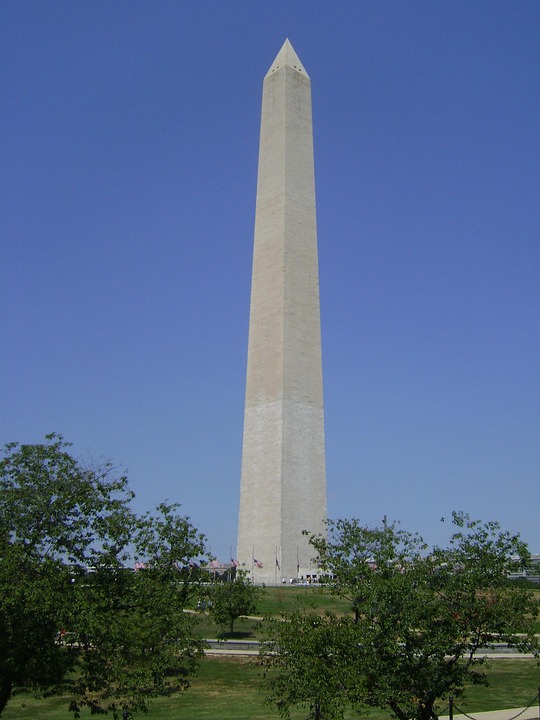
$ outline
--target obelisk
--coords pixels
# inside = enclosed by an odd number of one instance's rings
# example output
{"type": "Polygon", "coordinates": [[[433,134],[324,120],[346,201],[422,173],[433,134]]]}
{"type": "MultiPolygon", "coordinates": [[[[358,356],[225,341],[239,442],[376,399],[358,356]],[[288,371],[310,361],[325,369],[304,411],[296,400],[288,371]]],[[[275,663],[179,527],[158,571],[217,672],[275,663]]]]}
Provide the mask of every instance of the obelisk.
{"type": "Polygon", "coordinates": [[[318,267],[311,97],[310,77],[287,39],[264,79],[260,140],[250,314],[237,558],[256,583],[274,584],[315,574],[314,553],[302,531],[324,532],[326,515],[326,483],[318,267]]]}

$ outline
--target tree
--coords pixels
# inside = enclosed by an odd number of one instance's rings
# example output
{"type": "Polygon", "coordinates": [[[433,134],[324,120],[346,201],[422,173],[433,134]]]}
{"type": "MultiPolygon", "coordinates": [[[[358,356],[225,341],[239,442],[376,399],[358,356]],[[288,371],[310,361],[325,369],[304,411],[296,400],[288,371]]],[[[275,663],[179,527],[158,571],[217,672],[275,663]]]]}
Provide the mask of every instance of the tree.
{"type": "MultiPolygon", "coordinates": [[[[400,720],[428,720],[437,717],[437,703],[451,695],[460,696],[466,683],[486,684],[485,665],[482,649],[494,642],[505,642],[520,651],[538,652],[538,643],[534,635],[534,619],[538,613],[538,603],[530,592],[507,584],[507,575],[511,567],[527,562],[527,548],[518,536],[502,531],[497,523],[473,521],[465,514],[453,513],[455,531],[447,548],[429,549],[420,536],[400,530],[396,525],[380,528],[366,528],[354,520],[342,520],[328,523],[328,536],[310,536],[310,542],[318,554],[324,582],[333,593],[351,602],[351,621],[334,627],[344,638],[332,656],[344,667],[346,695],[340,690],[340,702],[386,709],[400,720]],[[348,645],[355,650],[349,654],[343,650],[348,645]]],[[[300,650],[285,645],[285,652],[297,656],[300,650]]],[[[311,642],[306,631],[304,647],[311,642]]],[[[276,632],[276,641],[280,646],[280,634],[276,632]]],[[[292,670],[288,677],[295,682],[292,670]]],[[[295,698],[284,699],[291,704],[295,698]]]]}
{"type": "Polygon", "coordinates": [[[228,625],[231,634],[233,633],[235,620],[241,616],[255,613],[264,590],[253,585],[243,570],[237,570],[235,577],[232,581],[215,583],[209,594],[211,603],[210,612],[217,623],[223,625],[228,625]]]}
{"type": "Polygon", "coordinates": [[[52,433],[43,444],[29,445],[9,444],[0,465],[0,715],[14,692],[29,690],[46,693],[68,691],[74,698],[70,708],[77,715],[84,704],[94,711],[110,711],[116,719],[125,707],[131,712],[146,709],[149,699],[168,690],[167,677],[173,676],[177,687],[184,687],[202,648],[194,637],[191,617],[183,612],[184,605],[197,588],[189,563],[205,553],[204,537],[195,530],[188,518],[177,515],[177,505],[160,504],[155,514],[136,515],[130,506],[133,496],[123,475],[118,476],[109,462],[100,468],[88,467],[71,456],[62,437],[52,433]]]}
{"type": "Polygon", "coordinates": [[[322,617],[313,613],[293,613],[284,618],[268,618],[265,623],[267,639],[261,646],[262,661],[267,668],[268,702],[276,708],[282,717],[289,718],[291,708],[297,706],[307,711],[306,720],[339,720],[343,718],[346,707],[354,702],[352,688],[355,684],[354,673],[354,655],[355,651],[351,619],[339,618],[329,613],[322,617]]]}

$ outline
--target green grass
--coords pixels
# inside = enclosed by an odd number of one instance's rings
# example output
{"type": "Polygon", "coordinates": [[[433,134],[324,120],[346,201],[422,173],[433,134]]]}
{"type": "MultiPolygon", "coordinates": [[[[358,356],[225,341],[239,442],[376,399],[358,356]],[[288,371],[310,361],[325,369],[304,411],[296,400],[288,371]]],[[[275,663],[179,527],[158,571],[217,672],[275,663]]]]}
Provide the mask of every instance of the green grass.
{"type": "MultiPolygon", "coordinates": [[[[466,712],[495,710],[507,708],[527,707],[537,695],[540,685],[540,665],[534,659],[526,658],[513,659],[507,658],[492,661],[491,666],[487,671],[490,684],[488,687],[476,686],[467,686],[464,698],[457,698],[455,703],[466,712]]],[[[538,716],[538,701],[536,701],[535,712],[524,716],[529,717],[538,716]]]]}
{"type": "Polygon", "coordinates": [[[322,613],[329,611],[337,614],[350,612],[350,602],[334,597],[327,591],[321,588],[306,586],[281,586],[266,589],[264,598],[260,606],[261,614],[273,614],[288,613],[305,609],[312,610],[322,613]]]}
{"type": "Polygon", "coordinates": [[[213,639],[222,637],[240,639],[251,639],[256,640],[261,638],[261,621],[246,618],[240,618],[235,621],[234,626],[234,632],[232,637],[229,632],[229,626],[223,626],[217,625],[209,615],[204,615],[200,618],[196,628],[196,634],[200,637],[213,639]]]}
{"type": "MultiPolygon", "coordinates": [[[[202,662],[197,677],[193,679],[192,686],[188,691],[155,700],[147,716],[149,720],[217,720],[279,720],[277,713],[264,703],[263,682],[263,671],[256,659],[212,657],[202,662]]],[[[504,658],[493,661],[489,671],[490,687],[472,687],[467,689],[465,697],[456,701],[456,705],[470,714],[487,710],[526,706],[536,696],[540,682],[540,668],[535,660],[525,658],[519,659],[504,658]]],[[[11,701],[1,720],[68,720],[71,716],[66,709],[69,701],[67,697],[36,701],[30,696],[18,696],[11,701]]],[[[389,714],[377,711],[370,714],[369,720],[388,720],[389,714]]],[[[305,716],[300,711],[291,715],[296,720],[305,716]]],[[[350,712],[346,720],[351,720],[359,716],[350,712]]],[[[82,718],[88,720],[91,714],[83,712],[82,718]]],[[[526,717],[537,716],[537,703],[535,712],[526,717]]]]}
{"type": "MultiPolygon", "coordinates": [[[[324,614],[327,610],[337,614],[350,613],[350,603],[332,596],[322,589],[312,587],[284,586],[267,588],[256,613],[257,617],[262,618],[267,615],[277,615],[296,611],[307,610],[324,614]]],[[[204,638],[229,637],[228,627],[217,626],[209,613],[200,613],[196,630],[197,635],[204,638]]],[[[234,622],[234,637],[240,639],[258,639],[262,638],[261,622],[250,618],[240,618],[234,622]]]]}
{"type": "MultiPolygon", "coordinates": [[[[286,586],[266,588],[256,614],[261,617],[304,610],[313,611],[323,614],[328,611],[337,614],[349,614],[351,610],[350,603],[342,599],[334,597],[325,589],[307,586],[286,586]]],[[[261,625],[253,620],[242,618],[234,622],[234,636],[238,638],[261,639],[261,625]]],[[[218,637],[223,634],[227,637],[227,629],[216,625],[209,614],[201,613],[196,632],[200,637],[213,638],[218,637]]],[[[540,590],[533,590],[535,597],[540,603],[540,590]]],[[[540,619],[536,624],[536,632],[540,635],[540,619]]]]}

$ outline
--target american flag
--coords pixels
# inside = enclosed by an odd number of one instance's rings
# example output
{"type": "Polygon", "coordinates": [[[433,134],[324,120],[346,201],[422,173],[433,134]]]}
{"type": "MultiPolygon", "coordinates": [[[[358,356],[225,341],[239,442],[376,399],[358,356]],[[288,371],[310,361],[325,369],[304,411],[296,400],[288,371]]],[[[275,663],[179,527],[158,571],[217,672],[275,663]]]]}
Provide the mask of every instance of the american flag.
{"type": "Polygon", "coordinates": [[[232,563],[234,567],[238,567],[239,565],[239,561],[232,558],[231,559],[231,563],[232,563]]]}
{"type": "Polygon", "coordinates": [[[254,558],[253,557],[253,561],[255,565],[259,568],[263,568],[263,563],[254,558]]]}

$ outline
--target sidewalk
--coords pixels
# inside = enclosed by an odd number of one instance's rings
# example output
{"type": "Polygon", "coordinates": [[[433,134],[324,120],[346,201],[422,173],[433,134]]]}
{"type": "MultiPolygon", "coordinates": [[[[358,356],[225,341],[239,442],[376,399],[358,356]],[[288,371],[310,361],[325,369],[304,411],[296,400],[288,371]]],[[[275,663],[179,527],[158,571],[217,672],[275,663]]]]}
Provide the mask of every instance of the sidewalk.
{"type": "MultiPolygon", "coordinates": [[[[533,705],[526,710],[523,708],[517,708],[483,712],[472,712],[465,714],[453,714],[453,720],[467,720],[471,717],[480,720],[510,720],[519,715],[519,720],[535,720],[540,717],[540,713],[538,705],[533,705]]],[[[439,720],[447,720],[449,715],[439,716],[439,720]]]]}

